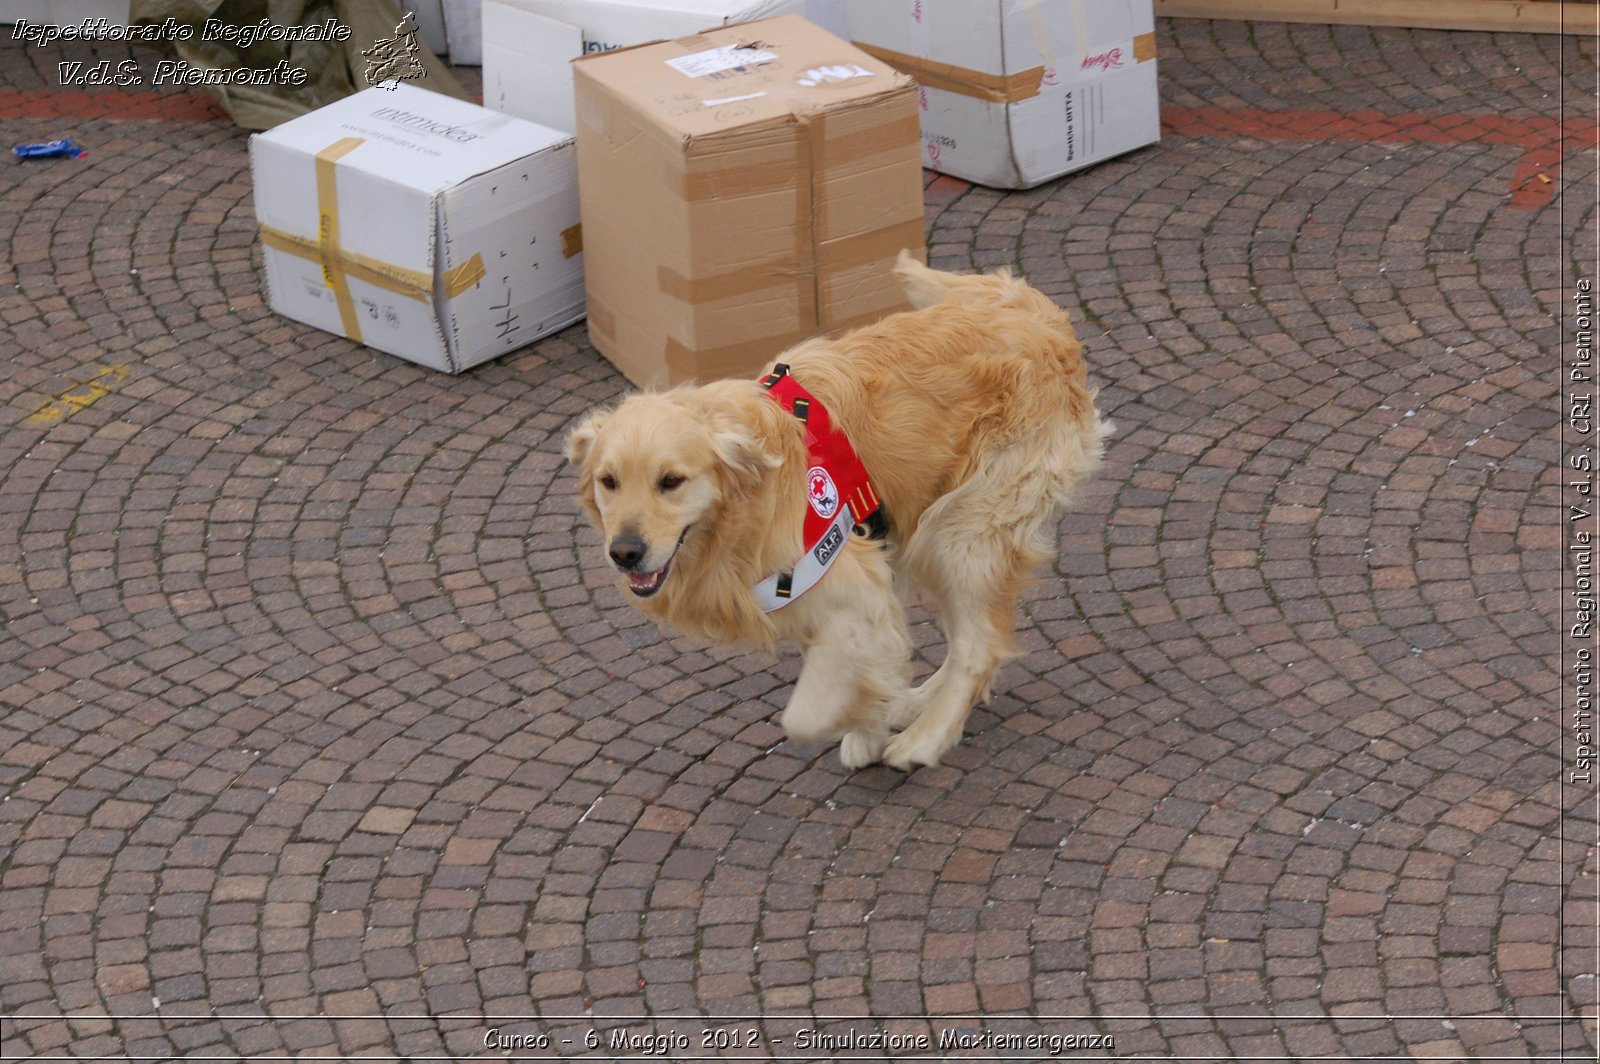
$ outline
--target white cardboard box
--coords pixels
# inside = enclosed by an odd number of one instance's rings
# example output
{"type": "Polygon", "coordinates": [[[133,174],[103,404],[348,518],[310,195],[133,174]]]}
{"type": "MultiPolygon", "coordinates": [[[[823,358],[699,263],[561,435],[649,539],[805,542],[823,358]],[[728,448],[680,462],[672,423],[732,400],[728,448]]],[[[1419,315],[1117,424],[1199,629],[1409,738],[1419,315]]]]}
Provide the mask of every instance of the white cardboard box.
{"type": "Polygon", "coordinates": [[[441,0],[443,29],[446,37],[450,64],[455,65],[482,65],[482,0],[441,0]]]}
{"type": "Polygon", "coordinates": [[[845,0],[483,0],[482,15],[483,105],[561,130],[576,131],[570,61],[580,56],[665,39],[673,39],[716,27],[797,12],[839,36],[845,36],[845,0]]]}
{"type": "Polygon", "coordinates": [[[531,342],[580,318],[584,309],[573,138],[566,134],[403,83],[392,89],[373,87],[250,138],[251,166],[270,306],[280,314],[435,369],[455,373],[531,342]]]}
{"type": "Polygon", "coordinates": [[[988,186],[1026,188],[1159,140],[1160,133],[1152,0],[875,0],[847,5],[850,41],[914,77],[920,84],[924,166],[988,186]]]}
{"type": "Polygon", "coordinates": [[[444,60],[448,51],[448,43],[445,20],[441,0],[407,0],[400,10],[413,12],[422,40],[435,55],[444,60]]]}

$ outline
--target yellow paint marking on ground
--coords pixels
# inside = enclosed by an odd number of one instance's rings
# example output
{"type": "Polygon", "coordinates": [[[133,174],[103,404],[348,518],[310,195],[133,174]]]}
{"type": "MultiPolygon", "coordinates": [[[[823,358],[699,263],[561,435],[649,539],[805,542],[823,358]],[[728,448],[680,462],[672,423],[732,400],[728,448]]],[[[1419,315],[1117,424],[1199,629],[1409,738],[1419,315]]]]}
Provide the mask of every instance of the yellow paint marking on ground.
{"type": "Polygon", "coordinates": [[[98,401],[110,392],[129,375],[128,364],[118,363],[109,366],[87,380],[72,385],[37,408],[27,419],[29,424],[40,425],[55,424],[98,401]]]}

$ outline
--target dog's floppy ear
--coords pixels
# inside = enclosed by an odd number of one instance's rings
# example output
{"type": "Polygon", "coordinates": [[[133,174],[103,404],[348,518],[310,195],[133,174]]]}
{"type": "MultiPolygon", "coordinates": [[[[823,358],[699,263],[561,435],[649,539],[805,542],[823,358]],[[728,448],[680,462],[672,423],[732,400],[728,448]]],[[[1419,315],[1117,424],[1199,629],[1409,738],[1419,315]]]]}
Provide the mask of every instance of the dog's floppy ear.
{"type": "Polygon", "coordinates": [[[564,445],[564,453],[568,462],[580,468],[585,464],[593,444],[610,415],[610,411],[602,409],[592,413],[572,429],[567,436],[564,445]]]}
{"type": "Polygon", "coordinates": [[[759,485],[765,473],[781,467],[781,458],[769,452],[760,438],[747,426],[724,413],[713,418],[711,439],[713,448],[717,456],[731,475],[733,483],[743,490],[749,490],[759,485]]]}

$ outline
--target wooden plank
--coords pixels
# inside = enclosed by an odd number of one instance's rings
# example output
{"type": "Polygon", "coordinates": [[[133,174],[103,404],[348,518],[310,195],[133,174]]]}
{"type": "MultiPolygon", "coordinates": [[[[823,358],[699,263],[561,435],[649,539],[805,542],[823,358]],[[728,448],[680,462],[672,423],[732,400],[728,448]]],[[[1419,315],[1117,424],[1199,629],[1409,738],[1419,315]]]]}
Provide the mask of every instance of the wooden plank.
{"type": "Polygon", "coordinates": [[[1156,15],[1217,19],[1235,19],[1464,30],[1558,33],[1593,35],[1600,33],[1600,5],[1572,0],[1155,0],[1156,15]]]}

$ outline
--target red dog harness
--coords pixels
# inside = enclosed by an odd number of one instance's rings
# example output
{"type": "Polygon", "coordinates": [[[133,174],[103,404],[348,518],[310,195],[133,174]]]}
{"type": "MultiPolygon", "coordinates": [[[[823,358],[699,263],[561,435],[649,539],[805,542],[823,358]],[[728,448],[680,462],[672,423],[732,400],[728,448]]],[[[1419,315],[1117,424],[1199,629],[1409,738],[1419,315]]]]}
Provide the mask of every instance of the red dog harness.
{"type": "Polygon", "coordinates": [[[780,363],[761,382],[772,399],[803,423],[809,463],[805,479],[807,507],[804,518],[803,551],[790,570],[767,577],[752,590],[763,611],[773,613],[815,585],[837,557],[852,529],[877,539],[887,531],[883,511],[865,469],[843,432],[833,425],[826,408],[789,375],[788,366],[780,363]]]}

